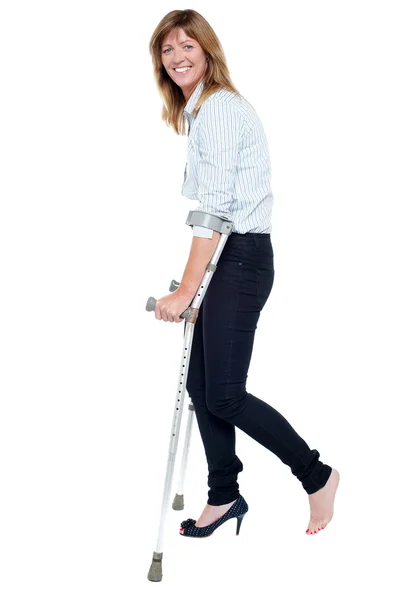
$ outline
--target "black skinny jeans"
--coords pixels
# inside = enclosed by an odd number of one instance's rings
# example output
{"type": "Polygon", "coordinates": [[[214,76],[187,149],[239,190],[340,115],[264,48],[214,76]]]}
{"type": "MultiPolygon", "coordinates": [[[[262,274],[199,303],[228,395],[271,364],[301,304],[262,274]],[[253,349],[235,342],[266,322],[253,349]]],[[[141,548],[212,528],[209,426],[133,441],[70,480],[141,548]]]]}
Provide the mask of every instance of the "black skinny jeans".
{"type": "Polygon", "coordinates": [[[319,460],[320,454],[316,449],[311,450],[283,416],[271,406],[246,391],[246,382],[258,319],[272,289],[274,278],[274,257],[270,234],[232,233],[227,240],[201,305],[195,326],[186,388],[194,407],[208,465],[208,505],[228,504],[239,497],[238,473],[243,470],[243,465],[235,452],[235,425],[279,457],[282,462],[289,466],[308,494],[314,493],[325,485],[333,469],[319,460]]]}

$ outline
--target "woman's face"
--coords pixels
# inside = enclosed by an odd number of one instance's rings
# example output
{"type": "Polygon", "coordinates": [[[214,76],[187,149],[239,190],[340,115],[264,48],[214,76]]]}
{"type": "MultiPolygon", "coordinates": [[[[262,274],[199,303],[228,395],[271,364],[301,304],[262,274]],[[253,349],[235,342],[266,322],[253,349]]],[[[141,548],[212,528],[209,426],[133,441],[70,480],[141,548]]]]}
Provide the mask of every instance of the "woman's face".
{"type": "Polygon", "coordinates": [[[168,74],[175,83],[180,86],[186,99],[187,100],[203,77],[207,68],[208,62],[205,54],[197,41],[187,36],[182,28],[178,28],[169,32],[165,37],[162,43],[162,62],[168,74]],[[175,70],[182,67],[190,67],[180,72],[175,70]]]}

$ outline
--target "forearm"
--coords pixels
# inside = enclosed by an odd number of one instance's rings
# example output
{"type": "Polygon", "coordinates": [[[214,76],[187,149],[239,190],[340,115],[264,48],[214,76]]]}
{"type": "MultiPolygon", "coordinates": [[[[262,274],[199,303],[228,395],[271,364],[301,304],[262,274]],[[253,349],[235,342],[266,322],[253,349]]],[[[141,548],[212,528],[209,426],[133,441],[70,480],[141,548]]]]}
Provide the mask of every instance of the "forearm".
{"type": "Polygon", "coordinates": [[[219,232],[213,231],[213,235],[212,239],[193,236],[191,248],[188,260],[179,288],[184,293],[192,297],[194,296],[204,276],[206,268],[209,263],[218,243],[220,236],[219,232]]]}

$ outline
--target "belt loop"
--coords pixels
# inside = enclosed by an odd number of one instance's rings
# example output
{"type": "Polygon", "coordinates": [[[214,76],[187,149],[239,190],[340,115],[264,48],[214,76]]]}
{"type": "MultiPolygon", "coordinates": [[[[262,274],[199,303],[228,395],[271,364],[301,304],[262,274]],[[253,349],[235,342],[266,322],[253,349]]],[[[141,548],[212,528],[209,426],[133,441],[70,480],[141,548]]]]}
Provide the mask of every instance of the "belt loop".
{"type": "Polygon", "coordinates": [[[259,241],[256,235],[254,234],[252,234],[253,239],[255,244],[256,249],[258,250],[259,248],[259,241]]]}

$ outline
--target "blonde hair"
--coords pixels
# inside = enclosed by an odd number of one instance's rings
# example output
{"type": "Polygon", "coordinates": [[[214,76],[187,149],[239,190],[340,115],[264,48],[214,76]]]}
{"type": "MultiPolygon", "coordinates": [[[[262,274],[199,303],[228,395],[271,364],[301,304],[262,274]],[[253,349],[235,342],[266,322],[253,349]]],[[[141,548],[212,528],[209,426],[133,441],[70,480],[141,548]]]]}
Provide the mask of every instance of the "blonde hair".
{"type": "Polygon", "coordinates": [[[161,57],[163,40],[168,33],[177,28],[182,28],[187,35],[197,41],[208,57],[208,65],[203,78],[204,84],[202,92],[192,113],[196,116],[203,102],[211,95],[221,88],[240,94],[231,81],[223,49],[219,40],[209,23],[197,11],[190,9],[185,10],[174,10],[165,15],[153,32],[149,45],[149,49],[152,59],[155,81],[163,102],[161,117],[179,135],[185,135],[185,121],[183,112],[186,102],[181,88],[173,81],[164,68],[161,57]]]}

